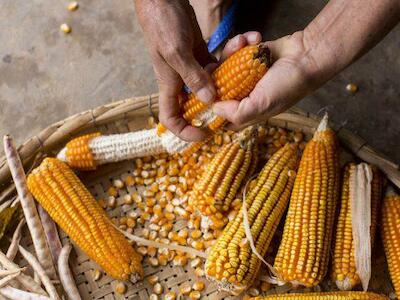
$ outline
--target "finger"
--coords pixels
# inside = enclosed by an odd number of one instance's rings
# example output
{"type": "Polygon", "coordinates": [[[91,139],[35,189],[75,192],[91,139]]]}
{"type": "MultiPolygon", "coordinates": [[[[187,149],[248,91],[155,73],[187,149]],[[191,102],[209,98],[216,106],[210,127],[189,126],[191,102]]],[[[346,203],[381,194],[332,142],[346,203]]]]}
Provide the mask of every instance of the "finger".
{"type": "Polygon", "coordinates": [[[180,76],[184,82],[195,95],[202,101],[206,103],[210,103],[215,99],[216,91],[210,75],[206,72],[196,60],[192,54],[185,51],[177,51],[174,55],[170,54],[166,58],[168,63],[180,76]]]}
{"type": "Polygon", "coordinates": [[[203,67],[210,63],[214,63],[218,61],[215,56],[208,52],[208,49],[206,44],[204,40],[202,38],[201,40],[194,48],[193,53],[194,57],[199,64],[203,67]]]}
{"type": "Polygon", "coordinates": [[[269,41],[265,42],[265,44],[269,49],[271,51],[273,62],[277,60],[282,57],[295,55],[296,50],[290,44],[290,37],[288,36],[284,36],[286,37],[283,37],[273,41],[269,41]]]}
{"type": "Polygon", "coordinates": [[[218,102],[213,105],[213,112],[217,115],[222,117],[237,126],[239,126],[251,121],[252,118],[258,114],[258,109],[252,98],[246,98],[240,101],[233,100],[223,101],[218,102]]]}
{"type": "Polygon", "coordinates": [[[159,110],[159,116],[160,122],[174,134],[180,138],[186,141],[197,141],[205,139],[208,134],[199,129],[189,125],[183,117],[181,111],[177,98],[178,97],[176,93],[168,87],[164,85],[160,85],[159,110]]]}
{"type": "Polygon", "coordinates": [[[207,72],[210,74],[218,67],[218,63],[211,63],[207,65],[204,68],[206,71],[207,72]]]}
{"type": "Polygon", "coordinates": [[[230,56],[235,52],[248,45],[252,45],[260,43],[262,39],[262,37],[260,33],[255,31],[251,31],[243,34],[240,34],[228,41],[223,50],[221,57],[221,61],[227,60],[225,59],[230,56]]]}
{"type": "Polygon", "coordinates": [[[180,108],[178,97],[182,89],[183,83],[178,74],[158,55],[153,56],[154,68],[159,87],[159,118],[161,123],[173,133],[183,139],[188,141],[205,139],[206,134],[199,129],[189,126],[182,116],[181,107],[180,108]]]}

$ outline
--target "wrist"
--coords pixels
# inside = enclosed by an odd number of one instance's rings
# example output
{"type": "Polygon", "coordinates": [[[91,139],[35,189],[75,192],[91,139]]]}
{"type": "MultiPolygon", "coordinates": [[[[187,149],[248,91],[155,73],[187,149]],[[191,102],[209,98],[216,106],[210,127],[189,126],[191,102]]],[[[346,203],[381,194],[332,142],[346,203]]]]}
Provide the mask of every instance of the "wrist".
{"type": "Polygon", "coordinates": [[[302,70],[305,82],[311,91],[318,88],[328,81],[347,66],[346,55],[340,45],[335,44],[335,42],[332,43],[324,37],[318,29],[308,25],[303,31],[299,32],[302,46],[302,50],[298,60],[299,68],[302,70]]]}

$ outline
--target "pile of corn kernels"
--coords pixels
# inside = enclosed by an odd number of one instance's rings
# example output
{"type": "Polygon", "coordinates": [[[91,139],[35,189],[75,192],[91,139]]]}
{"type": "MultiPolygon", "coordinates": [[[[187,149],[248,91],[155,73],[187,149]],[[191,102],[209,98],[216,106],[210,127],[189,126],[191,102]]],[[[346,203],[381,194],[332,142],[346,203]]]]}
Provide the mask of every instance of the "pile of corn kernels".
{"type": "MultiPolygon", "coordinates": [[[[121,229],[129,233],[133,233],[145,239],[166,244],[172,244],[190,247],[199,251],[205,251],[213,245],[223,229],[219,226],[202,227],[201,216],[191,204],[190,193],[197,177],[208,163],[223,145],[231,142],[237,134],[230,131],[216,133],[216,136],[195,153],[188,157],[164,154],[135,159],[134,168],[129,176],[114,180],[112,186],[107,190],[108,198],[98,200],[104,208],[112,209],[116,208],[119,190],[129,187],[135,187],[137,191],[123,196],[123,204],[132,206],[131,210],[117,218],[112,219],[113,223],[121,229]],[[175,230],[177,222],[181,223],[180,230],[175,230]]],[[[198,279],[193,285],[184,284],[180,287],[179,294],[190,299],[200,299],[205,286],[205,275],[203,269],[203,259],[181,251],[146,246],[135,244],[136,249],[142,256],[144,261],[152,267],[165,266],[170,262],[175,266],[183,266],[190,265],[198,279]]],[[[301,150],[305,146],[304,137],[301,132],[291,132],[281,128],[261,126],[258,128],[260,168],[271,155],[288,142],[299,142],[301,150]]],[[[159,281],[157,275],[152,275],[146,279],[153,287],[153,293],[149,298],[153,300],[160,299],[174,299],[178,296],[175,292],[166,290],[159,281]]],[[[256,296],[261,292],[269,289],[269,283],[259,281],[247,291],[248,296],[256,296]]],[[[235,216],[241,205],[241,197],[242,191],[239,191],[237,199],[234,200],[233,209],[228,216],[229,221],[235,216]]],[[[115,292],[123,294],[127,289],[124,283],[118,283],[115,287],[115,292]]]]}

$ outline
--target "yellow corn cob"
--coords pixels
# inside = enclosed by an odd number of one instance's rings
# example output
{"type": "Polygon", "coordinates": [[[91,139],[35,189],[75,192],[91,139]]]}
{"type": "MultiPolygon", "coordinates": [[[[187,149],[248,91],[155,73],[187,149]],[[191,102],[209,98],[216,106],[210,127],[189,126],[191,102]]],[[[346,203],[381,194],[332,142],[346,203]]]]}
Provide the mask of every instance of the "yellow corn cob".
{"type": "MultiPolygon", "coordinates": [[[[181,152],[185,155],[189,155],[201,147],[205,142],[189,143],[181,140],[166,129],[162,124],[158,124],[157,128],[126,134],[106,136],[95,136],[91,135],[79,138],[69,143],[68,151],[64,148],[57,157],[77,169],[92,169],[101,164],[129,159],[142,156],[158,154],[162,152],[175,153],[181,152]]],[[[261,44],[244,47],[225,61],[214,71],[212,75],[217,91],[216,101],[229,100],[240,100],[246,97],[254,88],[256,84],[266,72],[270,64],[270,54],[267,47],[261,44]]],[[[194,119],[199,121],[203,128],[208,127],[214,131],[223,125],[224,120],[213,113],[211,108],[199,101],[192,92],[183,104],[184,118],[190,122],[194,119]]]]}
{"type": "MultiPolygon", "coordinates": [[[[247,193],[245,201],[248,214],[248,222],[257,252],[264,257],[274,233],[286,208],[294,182],[298,158],[296,146],[288,144],[274,154],[257,177],[255,186],[247,193]]],[[[205,272],[209,279],[216,281],[221,289],[229,291],[233,294],[238,294],[251,285],[261,265],[261,261],[251,249],[249,242],[246,237],[242,209],[237,216],[229,222],[208,255],[205,265],[205,272]]]]}
{"type": "MultiPolygon", "coordinates": [[[[338,219],[335,238],[334,252],[332,264],[332,279],[341,290],[349,290],[361,283],[360,279],[357,273],[354,252],[354,246],[352,226],[351,204],[350,181],[351,174],[354,174],[356,165],[353,163],[347,165],[344,171],[341,196],[341,204],[338,219]]],[[[371,184],[371,241],[373,246],[373,244],[376,231],[378,208],[382,197],[383,183],[383,178],[378,169],[372,167],[373,173],[373,178],[371,184]]]]}
{"type": "Polygon", "coordinates": [[[303,285],[309,287],[317,285],[323,278],[327,271],[330,246],[336,205],[339,187],[339,165],[337,144],[334,132],[328,128],[326,115],[314,135],[313,139],[306,145],[301,161],[290,202],[288,213],[286,218],[282,240],[275,261],[275,267],[284,282],[290,282],[294,285],[303,285]]]}
{"type": "Polygon", "coordinates": [[[51,158],[45,158],[41,165],[32,171],[28,178],[28,185],[29,189],[37,200],[55,221],[86,254],[97,263],[111,276],[116,279],[123,280],[129,280],[135,282],[144,276],[140,261],[140,257],[124,237],[112,224],[103,210],[79,179],[67,165],[57,159],[51,158]]]}
{"type": "Polygon", "coordinates": [[[381,233],[383,241],[385,252],[386,257],[393,286],[398,298],[400,295],[400,195],[396,195],[393,191],[389,191],[384,201],[382,211],[382,216],[381,233]]]}
{"type": "Polygon", "coordinates": [[[261,297],[249,298],[252,300],[288,300],[292,299],[297,300],[388,300],[387,296],[379,295],[374,293],[368,292],[358,292],[341,291],[337,292],[329,292],[307,293],[300,293],[284,294],[272,295],[261,297]]]}
{"type": "Polygon", "coordinates": [[[224,146],[211,161],[195,183],[190,201],[191,206],[200,211],[203,216],[207,216],[210,220],[213,228],[218,229],[226,225],[228,220],[226,214],[231,208],[231,204],[244,179],[249,178],[253,173],[257,164],[258,152],[257,142],[251,129],[244,133],[244,136],[224,146]]]}
{"type": "MultiPolygon", "coordinates": [[[[233,100],[240,100],[248,96],[255,86],[258,81],[264,76],[270,63],[270,54],[267,47],[260,45],[253,45],[242,48],[230,57],[213,72],[212,77],[217,90],[216,101],[233,100]]],[[[191,92],[183,106],[183,117],[189,122],[195,118],[199,118],[198,114],[206,109],[207,105],[202,102],[191,92]]],[[[219,118],[215,118],[209,125],[210,129],[215,130],[223,124],[223,120],[219,118]]]]}

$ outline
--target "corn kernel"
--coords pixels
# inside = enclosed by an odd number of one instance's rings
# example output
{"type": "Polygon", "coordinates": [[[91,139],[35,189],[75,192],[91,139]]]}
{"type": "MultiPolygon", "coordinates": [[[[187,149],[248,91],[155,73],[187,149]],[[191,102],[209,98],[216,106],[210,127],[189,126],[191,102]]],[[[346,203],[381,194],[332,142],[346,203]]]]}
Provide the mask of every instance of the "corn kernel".
{"type": "Polygon", "coordinates": [[[201,237],[202,236],[202,232],[199,230],[193,230],[190,235],[193,239],[197,239],[201,237]]]}
{"type": "Polygon", "coordinates": [[[68,24],[65,23],[61,24],[60,29],[60,30],[66,34],[72,33],[70,32],[72,31],[70,26],[68,24]]]}
{"type": "Polygon", "coordinates": [[[154,257],[150,257],[148,260],[150,265],[154,267],[156,267],[160,264],[159,263],[158,259],[154,257]]]}
{"type": "Polygon", "coordinates": [[[201,291],[204,290],[205,287],[205,283],[201,281],[198,281],[194,283],[193,286],[193,290],[197,291],[201,291]]]}
{"type": "Polygon", "coordinates": [[[115,286],[115,292],[122,295],[123,294],[125,294],[127,289],[126,285],[122,282],[118,282],[115,286]]]}
{"type": "Polygon", "coordinates": [[[197,300],[201,298],[201,293],[198,291],[192,291],[191,293],[190,291],[189,298],[189,299],[193,300],[197,300]]]}
{"type": "Polygon", "coordinates": [[[134,218],[130,217],[128,217],[126,223],[127,227],[130,228],[134,228],[136,225],[136,220],[134,218]]]}
{"type": "Polygon", "coordinates": [[[109,196],[107,202],[107,206],[112,209],[114,209],[116,206],[117,202],[115,197],[113,196],[109,196]]]}
{"type": "Polygon", "coordinates": [[[172,291],[171,291],[167,293],[164,297],[165,300],[176,300],[176,293],[172,291]]]}
{"type": "Polygon", "coordinates": [[[115,179],[113,182],[113,186],[117,189],[120,189],[124,187],[124,183],[123,181],[119,179],[115,179]]]}
{"type": "Polygon", "coordinates": [[[200,258],[196,258],[192,260],[190,264],[192,268],[195,268],[200,266],[202,261],[201,260],[200,258]]]}
{"type": "Polygon", "coordinates": [[[125,178],[124,182],[125,180],[125,185],[129,187],[133,186],[135,184],[134,177],[130,175],[129,175],[125,178]]]}
{"type": "Polygon", "coordinates": [[[112,186],[108,188],[107,192],[109,196],[117,197],[116,196],[118,195],[118,191],[116,187],[114,186],[112,186]]]}
{"type": "Polygon", "coordinates": [[[195,275],[198,277],[204,277],[205,275],[203,268],[197,267],[195,270],[195,275]]]}
{"type": "Polygon", "coordinates": [[[92,275],[93,281],[97,281],[101,278],[102,274],[102,272],[98,269],[96,269],[92,271],[92,275]]]}
{"type": "Polygon", "coordinates": [[[133,203],[133,199],[132,199],[131,195],[127,194],[123,196],[124,204],[127,205],[131,205],[133,203]]]}
{"type": "Polygon", "coordinates": [[[154,286],[159,280],[159,277],[156,275],[152,275],[147,278],[147,279],[150,284],[154,286]]]}
{"type": "Polygon", "coordinates": [[[155,284],[153,288],[154,293],[158,295],[161,295],[163,293],[164,289],[162,285],[158,282],[156,283],[155,284]]]}
{"type": "Polygon", "coordinates": [[[353,83],[350,83],[346,85],[346,89],[348,92],[353,94],[357,92],[358,91],[358,87],[357,85],[353,83]]]}
{"type": "Polygon", "coordinates": [[[180,293],[183,295],[188,295],[192,290],[191,286],[187,283],[185,283],[181,285],[180,288],[180,293]]]}
{"type": "Polygon", "coordinates": [[[77,10],[79,6],[78,2],[74,1],[73,1],[69,3],[67,7],[68,10],[71,11],[75,11],[77,10]]]}

